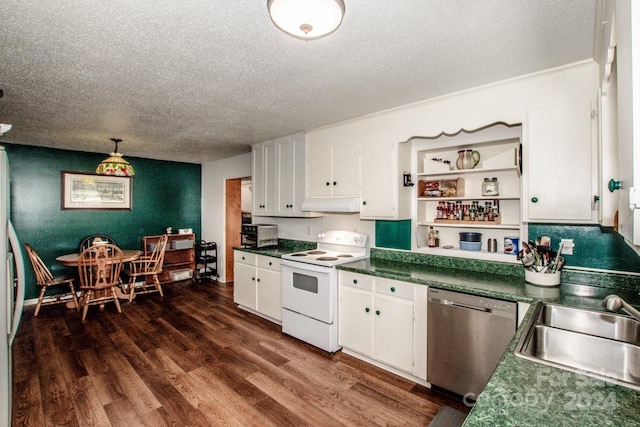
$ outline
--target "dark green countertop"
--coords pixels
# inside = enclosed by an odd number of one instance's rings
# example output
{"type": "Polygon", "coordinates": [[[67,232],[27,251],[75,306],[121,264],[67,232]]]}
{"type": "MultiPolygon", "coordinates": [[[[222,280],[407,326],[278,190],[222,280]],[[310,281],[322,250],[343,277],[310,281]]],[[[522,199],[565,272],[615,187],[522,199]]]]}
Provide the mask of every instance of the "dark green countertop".
{"type": "MultiPolygon", "coordinates": [[[[535,303],[543,300],[573,306],[602,310],[601,301],[607,294],[616,293],[633,305],[640,305],[638,290],[639,278],[567,270],[563,272],[563,284],[559,287],[546,288],[526,284],[521,266],[513,264],[454,259],[447,257],[431,257],[413,253],[372,249],[372,258],[337,266],[340,270],[426,285],[443,289],[519,302],[530,303],[532,307],[519,328],[484,390],[465,421],[464,426],[607,426],[623,426],[640,425],[640,392],[621,386],[609,384],[589,377],[531,361],[516,356],[514,350],[535,303]]],[[[279,257],[283,254],[313,248],[313,244],[307,247],[285,244],[276,249],[258,250],[238,249],[263,255],[279,257]]]]}

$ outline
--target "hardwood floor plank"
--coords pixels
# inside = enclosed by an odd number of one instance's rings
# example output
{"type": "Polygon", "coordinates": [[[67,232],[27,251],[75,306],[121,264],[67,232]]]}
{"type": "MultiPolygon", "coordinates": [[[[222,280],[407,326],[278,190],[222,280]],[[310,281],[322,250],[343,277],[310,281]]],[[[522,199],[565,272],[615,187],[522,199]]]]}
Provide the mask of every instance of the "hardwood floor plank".
{"type": "Polygon", "coordinates": [[[124,355],[120,353],[113,353],[108,356],[106,360],[111,372],[115,375],[122,390],[138,415],[143,416],[147,413],[161,406],[160,402],[156,398],[143,381],[124,355]]]}
{"type": "Polygon", "coordinates": [[[212,399],[206,399],[207,394],[201,392],[200,388],[191,379],[177,364],[160,349],[156,349],[147,353],[148,358],[155,366],[158,370],[172,385],[194,408],[198,408],[201,404],[205,404],[212,399]]]}
{"type": "Polygon", "coordinates": [[[209,389],[213,398],[221,405],[225,407],[235,419],[239,420],[243,425],[252,426],[276,426],[276,424],[270,421],[266,416],[262,414],[252,405],[242,398],[243,397],[209,371],[205,366],[189,373],[192,378],[203,387],[205,387],[209,389]]]}
{"type": "Polygon", "coordinates": [[[260,372],[257,372],[250,375],[247,379],[266,394],[290,411],[296,414],[313,425],[338,425],[342,424],[332,416],[336,414],[327,413],[316,407],[295,393],[291,392],[287,387],[260,372]]]}
{"type": "Polygon", "coordinates": [[[36,427],[45,425],[39,380],[36,374],[27,380],[13,384],[12,418],[13,420],[12,424],[16,426],[32,426],[36,427]]]}
{"type": "Polygon", "coordinates": [[[111,334],[113,341],[119,346],[120,350],[145,385],[153,394],[156,400],[166,411],[169,418],[165,420],[169,424],[176,422],[184,422],[186,419],[191,426],[207,426],[207,423],[203,416],[175,389],[170,380],[163,376],[161,372],[152,364],[148,358],[122,330],[120,332],[111,334]]]}
{"type": "Polygon", "coordinates": [[[112,426],[124,427],[139,426],[143,425],[142,419],[139,417],[138,413],[133,406],[130,400],[125,398],[111,402],[105,405],[104,404],[104,409],[110,421],[112,426]]]}
{"type": "Polygon", "coordinates": [[[71,400],[64,377],[57,350],[50,332],[47,327],[39,331],[35,344],[36,357],[41,362],[36,365],[38,371],[45,424],[50,425],[77,425],[77,421],[71,400]]]}
{"type": "Polygon", "coordinates": [[[71,381],[70,391],[72,400],[74,404],[75,411],[79,424],[83,426],[99,426],[110,427],[111,423],[105,411],[102,403],[94,386],[89,377],[84,377],[71,381]]]}

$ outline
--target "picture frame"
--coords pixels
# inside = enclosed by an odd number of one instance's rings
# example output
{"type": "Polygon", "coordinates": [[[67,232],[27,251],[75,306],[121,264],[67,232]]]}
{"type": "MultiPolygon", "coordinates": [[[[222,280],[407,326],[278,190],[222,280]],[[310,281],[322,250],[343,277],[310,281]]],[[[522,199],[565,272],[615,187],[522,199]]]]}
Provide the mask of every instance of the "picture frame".
{"type": "Polygon", "coordinates": [[[61,210],[68,210],[84,209],[103,210],[132,210],[132,177],[98,175],[98,174],[80,172],[62,171],[61,176],[61,210]]]}

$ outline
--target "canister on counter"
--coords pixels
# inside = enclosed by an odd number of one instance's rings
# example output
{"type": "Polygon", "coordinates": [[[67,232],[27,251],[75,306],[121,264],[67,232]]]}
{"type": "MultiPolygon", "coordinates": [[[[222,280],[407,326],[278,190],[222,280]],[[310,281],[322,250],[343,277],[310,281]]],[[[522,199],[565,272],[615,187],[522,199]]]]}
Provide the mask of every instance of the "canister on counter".
{"type": "Polygon", "coordinates": [[[515,255],[518,253],[519,241],[519,237],[505,237],[504,240],[504,253],[509,254],[515,255]]]}
{"type": "Polygon", "coordinates": [[[488,252],[494,253],[492,252],[497,252],[497,241],[495,238],[491,238],[489,239],[488,240],[488,252]]]}

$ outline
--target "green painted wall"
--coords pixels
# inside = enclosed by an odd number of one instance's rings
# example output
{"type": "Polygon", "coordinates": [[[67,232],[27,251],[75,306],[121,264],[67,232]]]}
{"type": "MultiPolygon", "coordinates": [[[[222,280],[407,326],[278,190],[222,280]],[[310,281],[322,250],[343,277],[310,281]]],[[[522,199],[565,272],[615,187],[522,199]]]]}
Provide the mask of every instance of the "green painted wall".
{"type": "Polygon", "coordinates": [[[562,238],[569,238],[574,239],[575,246],[573,255],[564,256],[567,266],[572,266],[632,272],[640,272],[640,258],[636,252],[626,244],[622,236],[611,228],[588,225],[542,224],[529,224],[529,239],[533,240],[538,236],[550,236],[552,240],[552,247],[557,250],[562,238]]]}
{"type": "MultiPolygon", "coordinates": [[[[110,234],[123,249],[141,249],[141,236],[160,234],[170,225],[175,231],[179,228],[192,228],[198,239],[201,232],[201,165],[125,157],[135,168],[136,174],[132,181],[132,210],[120,211],[94,210],[62,210],[60,201],[61,193],[61,171],[95,172],[96,165],[107,155],[9,144],[3,144],[8,154],[11,174],[11,218],[21,243],[30,243],[55,275],[75,272],[58,264],[54,259],[59,255],[77,251],[78,244],[84,236],[95,233],[110,234]]],[[[27,277],[26,298],[36,298],[37,292],[33,271],[24,251],[26,263],[25,268],[27,277]]]]}

